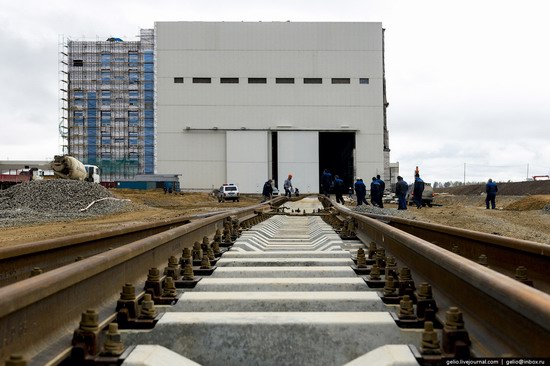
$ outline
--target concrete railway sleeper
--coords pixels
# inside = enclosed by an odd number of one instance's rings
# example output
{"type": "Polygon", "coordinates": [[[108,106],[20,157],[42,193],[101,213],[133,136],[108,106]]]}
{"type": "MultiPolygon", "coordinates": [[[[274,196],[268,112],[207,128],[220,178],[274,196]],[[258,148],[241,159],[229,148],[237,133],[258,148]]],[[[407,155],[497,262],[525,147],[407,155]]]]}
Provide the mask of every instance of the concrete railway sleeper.
{"type": "Polygon", "coordinates": [[[435,364],[449,358],[474,356],[495,357],[503,355],[545,356],[545,341],[550,338],[550,296],[373,219],[343,211],[337,216],[324,210],[317,199],[307,198],[298,202],[284,203],[290,212],[254,213],[250,211],[232,215],[218,215],[166,231],[113,250],[0,289],[0,319],[2,323],[2,359],[12,358],[10,365],[31,364],[115,364],[132,365],[155,364],[220,365],[393,365],[435,364]]]}

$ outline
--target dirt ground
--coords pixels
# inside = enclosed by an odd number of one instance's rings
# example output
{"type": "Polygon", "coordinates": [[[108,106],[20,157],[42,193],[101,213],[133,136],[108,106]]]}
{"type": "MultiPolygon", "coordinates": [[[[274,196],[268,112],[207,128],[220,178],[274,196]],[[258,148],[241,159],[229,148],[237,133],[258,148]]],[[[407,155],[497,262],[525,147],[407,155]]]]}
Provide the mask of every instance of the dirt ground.
{"type": "MultiPolygon", "coordinates": [[[[457,227],[543,243],[550,243],[550,195],[526,196],[497,196],[497,210],[485,210],[484,195],[465,196],[438,195],[433,202],[442,206],[427,207],[419,210],[414,208],[408,210],[408,214],[413,219],[457,227]]],[[[164,194],[161,190],[149,191],[112,189],[115,197],[131,199],[135,206],[133,211],[93,219],[0,229],[0,247],[18,244],[96,230],[118,227],[135,223],[144,223],[159,219],[173,218],[178,216],[198,214],[206,212],[227,210],[259,203],[261,198],[254,195],[241,197],[240,202],[230,202],[218,203],[217,198],[207,193],[164,194]]],[[[396,208],[395,204],[387,204],[386,208],[396,208]]]]}

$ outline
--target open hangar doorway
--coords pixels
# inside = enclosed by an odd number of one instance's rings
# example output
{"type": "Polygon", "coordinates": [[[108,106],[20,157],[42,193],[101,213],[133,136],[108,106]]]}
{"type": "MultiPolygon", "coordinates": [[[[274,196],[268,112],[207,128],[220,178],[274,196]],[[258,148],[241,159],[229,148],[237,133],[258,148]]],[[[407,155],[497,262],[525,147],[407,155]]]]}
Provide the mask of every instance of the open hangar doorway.
{"type": "MultiPolygon", "coordinates": [[[[353,186],[354,180],[354,163],[355,141],[355,132],[319,132],[319,176],[320,178],[325,168],[332,174],[333,179],[336,174],[344,181],[346,188],[353,186]]],[[[319,192],[322,192],[321,188],[319,182],[319,192]]]]}

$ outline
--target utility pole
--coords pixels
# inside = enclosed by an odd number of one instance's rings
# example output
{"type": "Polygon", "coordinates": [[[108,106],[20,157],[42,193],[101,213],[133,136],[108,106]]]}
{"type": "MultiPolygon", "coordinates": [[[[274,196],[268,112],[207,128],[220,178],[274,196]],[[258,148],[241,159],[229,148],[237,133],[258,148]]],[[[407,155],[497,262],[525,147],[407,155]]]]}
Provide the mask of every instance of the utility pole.
{"type": "Polygon", "coordinates": [[[464,163],[464,172],[463,185],[465,185],[466,179],[466,163],[464,163]]]}
{"type": "Polygon", "coordinates": [[[527,173],[526,180],[530,179],[529,178],[529,163],[527,163],[527,173]]]}

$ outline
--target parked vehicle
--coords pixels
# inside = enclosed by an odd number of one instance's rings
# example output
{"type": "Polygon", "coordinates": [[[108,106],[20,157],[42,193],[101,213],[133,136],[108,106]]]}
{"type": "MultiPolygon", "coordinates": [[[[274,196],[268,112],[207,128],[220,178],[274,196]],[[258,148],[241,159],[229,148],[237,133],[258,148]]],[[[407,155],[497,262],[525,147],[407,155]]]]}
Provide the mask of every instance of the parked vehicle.
{"type": "MultiPolygon", "coordinates": [[[[434,194],[433,188],[430,183],[425,183],[424,190],[422,194],[422,205],[424,208],[427,204],[428,207],[432,207],[434,194]]],[[[406,202],[407,202],[409,206],[415,204],[413,199],[414,193],[413,195],[414,183],[409,185],[409,187],[406,198],[406,202]]]]}
{"type": "Polygon", "coordinates": [[[63,179],[83,180],[91,182],[100,183],[100,171],[98,167],[94,165],[85,165],[77,159],[68,155],[56,155],[51,163],[51,167],[56,177],[63,179]]]}
{"type": "Polygon", "coordinates": [[[230,200],[239,202],[240,194],[237,185],[233,184],[224,184],[219,188],[218,195],[218,202],[225,202],[226,200],[230,200]]]}
{"type": "Polygon", "coordinates": [[[16,174],[0,174],[0,189],[6,189],[10,187],[19,183],[27,182],[35,180],[44,180],[44,172],[42,169],[34,168],[28,168],[28,167],[20,171],[16,174]]]}

